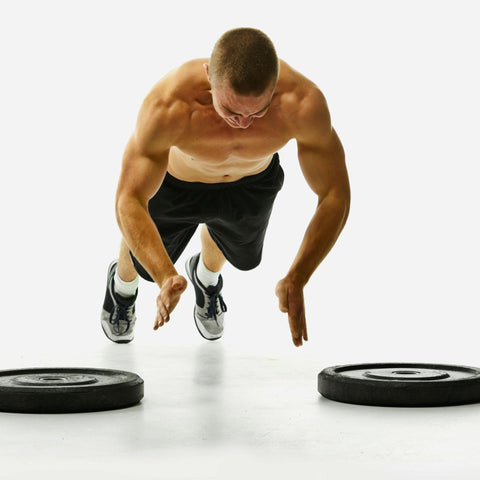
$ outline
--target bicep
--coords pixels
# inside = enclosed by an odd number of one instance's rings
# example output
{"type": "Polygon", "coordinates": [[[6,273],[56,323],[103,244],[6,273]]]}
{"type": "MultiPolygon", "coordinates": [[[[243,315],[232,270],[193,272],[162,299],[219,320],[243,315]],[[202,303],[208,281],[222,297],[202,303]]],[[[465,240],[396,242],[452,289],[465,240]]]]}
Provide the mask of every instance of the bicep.
{"type": "Polygon", "coordinates": [[[173,134],[171,126],[178,124],[172,116],[172,111],[156,99],[155,95],[149,95],[143,103],[138,116],[136,128],[125,149],[117,192],[117,201],[125,199],[133,199],[137,200],[146,207],[149,199],[154,195],[160,186],[167,170],[169,153],[173,140],[173,134]]]}
{"type": "Polygon", "coordinates": [[[312,88],[302,101],[299,110],[296,126],[297,130],[295,136],[297,142],[299,162],[305,178],[310,187],[318,196],[320,200],[330,193],[338,193],[344,197],[349,195],[349,184],[347,171],[345,163],[345,153],[341,142],[336,132],[332,127],[330,114],[326,100],[321,91],[316,88],[312,88]]]}
{"type": "Polygon", "coordinates": [[[138,201],[146,207],[150,198],[156,193],[162,182],[168,166],[168,159],[169,149],[167,148],[163,151],[158,152],[154,155],[144,153],[139,147],[134,135],[128,142],[124,155],[117,191],[117,202],[121,202],[129,199],[134,199],[138,201]]]}
{"type": "Polygon", "coordinates": [[[345,155],[343,147],[337,134],[332,127],[329,132],[320,134],[309,141],[303,141],[297,140],[299,162],[304,176],[311,189],[318,195],[320,199],[325,197],[328,193],[333,193],[345,196],[349,196],[349,184],[348,175],[345,162],[345,155]]]}

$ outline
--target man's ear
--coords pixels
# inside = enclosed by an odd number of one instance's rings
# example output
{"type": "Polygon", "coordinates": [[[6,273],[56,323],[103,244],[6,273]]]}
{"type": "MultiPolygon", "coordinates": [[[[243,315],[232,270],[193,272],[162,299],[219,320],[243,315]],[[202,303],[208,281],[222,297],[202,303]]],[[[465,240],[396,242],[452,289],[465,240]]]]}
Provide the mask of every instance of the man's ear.
{"type": "Polygon", "coordinates": [[[203,66],[204,68],[209,82],[211,83],[211,81],[209,73],[209,65],[208,63],[204,63],[203,66]]]}

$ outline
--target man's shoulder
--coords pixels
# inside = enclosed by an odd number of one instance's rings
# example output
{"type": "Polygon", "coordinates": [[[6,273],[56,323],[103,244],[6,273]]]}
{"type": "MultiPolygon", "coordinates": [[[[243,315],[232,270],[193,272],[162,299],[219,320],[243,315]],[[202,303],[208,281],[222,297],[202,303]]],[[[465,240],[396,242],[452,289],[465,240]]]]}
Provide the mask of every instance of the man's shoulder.
{"type": "Polygon", "coordinates": [[[171,70],[155,84],[147,97],[151,100],[163,103],[170,103],[177,100],[188,102],[195,96],[199,89],[204,89],[209,88],[209,83],[203,65],[208,59],[195,59],[186,62],[171,70]]]}
{"type": "Polygon", "coordinates": [[[171,70],[154,85],[148,93],[145,98],[142,105],[141,111],[147,113],[150,118],[163,118],[164,122],[171,124],[172,119],[178,121],[190,111],[192,102],[195,100],[198,90],[208,88],[208,81],[202,75],[203,70],[202,59],[198,59],[189,61],[171,70]]]}
{"type": "Polygon", "coordinates": [[[316,83],[283,61],[281,61],[281,74],[279,80],[279,91],[295,103],[297,107],[301,103],[313,102],[317,108],[320,107],[324,107],[325,97],[316,83]]]}
{"type": "Polygon", "coordinates": [[[177,77],[180,82],[185,82],[190,83],[199,81],[204,83],[208,83],[204,65],[209,62],[209,58],[195,58],[187,61],[177,67],[174,71],[177,77]]]}
{"type": "Polygon", "coordinates": [[[314,82],[298,71],[293,68],[285,62],[281,60],[281,72],[277,90],[282,99],[282,109],[296,126],[300,127],[305,123],[316,122],[323,118],[325,122],[328,121],[329,113],[326,99],[319,87],[314,82]]]}
{"type": "Polygon", "coordinates": [[[167,139],[172,142],[181,135],[189,121],[193,105],[196,100],[199,91],[209,89],[209,84],[203,67],[204,59],[198,59],[189,61],[172,70],[156,83],[146,96],[141,106],[137,120],[136,132],[145,144],[156,143],[160,139],[167,139]]]}

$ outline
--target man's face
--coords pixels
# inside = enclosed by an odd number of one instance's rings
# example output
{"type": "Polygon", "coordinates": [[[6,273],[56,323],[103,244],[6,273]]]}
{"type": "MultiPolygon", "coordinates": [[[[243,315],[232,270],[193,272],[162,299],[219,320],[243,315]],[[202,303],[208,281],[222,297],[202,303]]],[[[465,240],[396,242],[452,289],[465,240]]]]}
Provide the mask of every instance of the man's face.
{"type": "MultiPolygon", "coordinates": [[[[272,100],[273,94],[275,90],[275,86],[273,86],[261,95],[257,97],[253,96],[243,96],[235,93],[227,81],[217,81],[211,89],[213,104],[216,111],[226,122],[230,126],[234,128],[246,129],[250,126],[255,118],[261,118],[266,114],[272,100]]],[[[203,64],[209,81],[211,85],[212,83],[209,72],[209,64],[203,64]]]]}
{"type": "Polygon", "coordinates": [[[213,105],[216,111],[226,122],[230,126],[234,128],[246,129],[251,125],[254,119],[263,117],[267,112],[273,97],[274,89],[273,87],[258,97],[252,96],[244,96],[236,94],[226,82],[214,88],[212,86],[212,93],[213,105]]]}

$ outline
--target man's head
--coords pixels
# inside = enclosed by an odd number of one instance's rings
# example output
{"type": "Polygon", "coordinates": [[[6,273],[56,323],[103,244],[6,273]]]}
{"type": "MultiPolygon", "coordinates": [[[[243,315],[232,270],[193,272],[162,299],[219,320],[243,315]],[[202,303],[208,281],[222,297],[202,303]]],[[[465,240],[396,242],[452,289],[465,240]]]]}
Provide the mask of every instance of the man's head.
{"type": "Polygon", "coordinates": [[[238,128],[246,128],[252,123],[253,119],[263,116],[266,112],[270,103],[277,83],[279,72],[279,63],[273,43],[263,32],[250,28],[238,28],[227,32],[217,41],[212,52],[209,65],[205,67],[212,86],[212,94],[214,106],[217,112],[230,126],[238,128]]]}

